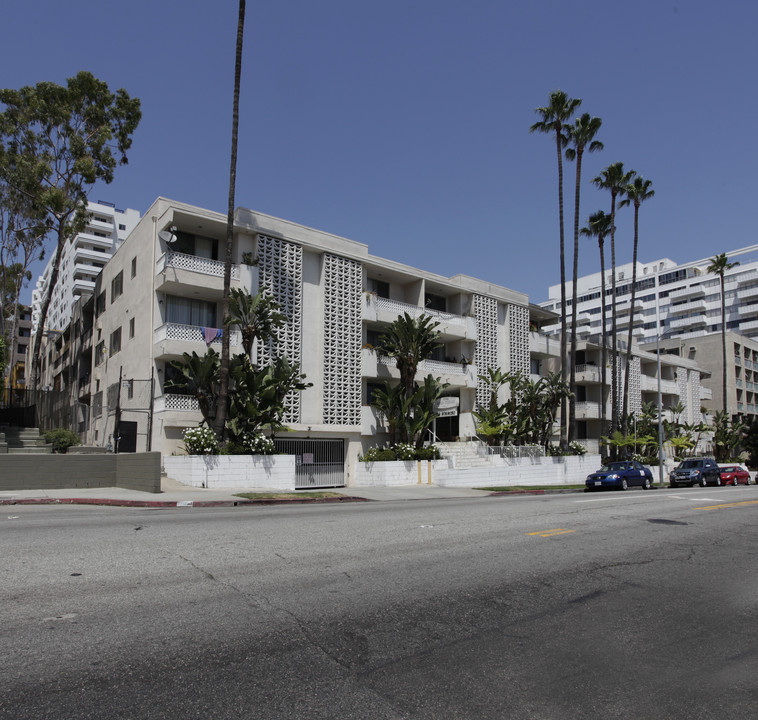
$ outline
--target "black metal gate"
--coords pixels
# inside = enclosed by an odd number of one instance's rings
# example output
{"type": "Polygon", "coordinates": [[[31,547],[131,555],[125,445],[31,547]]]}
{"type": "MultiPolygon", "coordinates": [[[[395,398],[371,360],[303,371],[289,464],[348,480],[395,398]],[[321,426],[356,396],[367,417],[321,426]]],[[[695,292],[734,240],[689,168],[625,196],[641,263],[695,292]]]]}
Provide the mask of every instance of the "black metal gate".
{"type": "Polygon", "coordinates": [[[274,442],[278,453],[295,455],[296,461],[296,472],[295,485],[296,489],[332,487],[341,487],[345,485],[345,452],[343,439],[276,438],[274,442]]]}

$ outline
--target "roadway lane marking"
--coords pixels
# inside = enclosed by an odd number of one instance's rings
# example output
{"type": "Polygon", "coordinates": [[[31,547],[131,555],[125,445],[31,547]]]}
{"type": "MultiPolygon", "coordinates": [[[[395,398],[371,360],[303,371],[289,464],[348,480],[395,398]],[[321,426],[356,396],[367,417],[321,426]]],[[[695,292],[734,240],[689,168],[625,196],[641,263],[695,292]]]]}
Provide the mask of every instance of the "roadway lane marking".
{"type": "Polygon", "coordinates": [[[633,499],[638,500],[644,497],[651,500],[656,498],[650,496],[646,496],[641,494],[626,494],[622,495],[610,494],[606,497],[599,497],[590,499],[578,500],[573,501],[576,503],[587,503],[611,500],[631,500],[633,499]]]}
{"type": "Polygon", "coordinates": [[[525,534],[531,536],[552,537],[556,535],[571,533],[576,532],[573,530],[569,530],[558,528],[556,529],[544,530],[527,533],[525,534]]]}
{"type": "Polygon", "coordinates": [[[739,507],[758,504],[758,500],[752,500],[750,501],[745,501],[729,503],[720,504],[716,505],[699,507],[693,509],[706,510],[710,510],[728,508],[739,507]]]}

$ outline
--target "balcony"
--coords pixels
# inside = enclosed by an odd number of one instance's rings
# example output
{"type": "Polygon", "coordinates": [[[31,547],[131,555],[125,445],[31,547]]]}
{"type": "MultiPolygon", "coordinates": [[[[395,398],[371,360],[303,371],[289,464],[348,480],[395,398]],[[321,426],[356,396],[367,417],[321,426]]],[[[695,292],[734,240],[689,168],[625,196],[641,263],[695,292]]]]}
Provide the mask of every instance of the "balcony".
{"type": "Polygon", "coordinates": [[[83,241],[85,241],[95,247],[99,247],[107,250],[113,248],[113,239],[110,237],[101,237],[85,231],[79,234],[79,238],[83,241]]]}
{"type": "Polygon", "coordinates": [[[674,305],[670,305],[668,311],[670,316],[677,316],[682,314],[695,312],[700,313],[706,311],[706,303],[704,298],[700,298],[682,304],[674,305]]]}
{"type": "MultiPolygon", "coordinates": [[[[616,309],[617,317],[630,314],[631,304],[631,300],[622,303],[618,303],[616,309]]],[[[635,299],[634,308],[635,314],[643,310],[644,306],[642,301],[636,298],[635,299]]]]}
{"type": "Polygon", "coordinates": [[[81,278],[74,278],[72,284],[72,291],[73,295],[78,296],[85,294],[93,294],[95,289],[96,284],[94,280],[92,280],[81,278]]]}
{"type": "MultiPolygon", "coordinates": [[[[739,287],[736,294],[738,300],[743,301],[753,299],[758,299],[758,284],[747,287],[739,287]]],[[[750,282],[755,282],[752,278],[750,282]]]]}
{"type": "MultiPolygon", "coordinates": [[[[167,252],[158,259],[156,269],[156,290],[170,294],[181,296],[186,295],[208,299],[220,299],[223,292],[224,262],[203,257],[174,252],[167,252]]],[[[232,265],[231,280],[233,286],[239,286],[239,265],[232,265]]]]}
{"type": "Polygon", "coordinates": [[[529,345],[530,355],[536,358],[552,358],[560,356],[560,339],[555,336],[548,336],[539,332],[531,331],[529,345]]]}
{"type": "MultiPolygon", "coordinates": [[[[207,343],[202,327],[172,323],[166,323],[155,330],[154,335],[155,353],[155,359],[180,359],[186,351],[190,355],[193,351],[200,355],[204,355],[208,347],[212,347],[220,353],[222,339],[219,335],[207,343]]],[[[241,332],[232,330],[230,338],[230,346],[231,354],[235,354],[234,349],[241,353],[241,332]]]]}
{"type": "Polygon", "coordinates": [[[390,323],[406,313],[414,319],[424,315],[428,316],[440,324],[436,329],[440,334],[443,342],[458,339],[471,340],[476,341],[478,336],[475,318],[434,310],[407,303],[380,297],[368,292],[364,292],[364,297],[362,317],[364,321],[390,323]]]}
{"type": "Polygon", "coordinates": [[[688,298],[704,297],[706,293],[705,288],[701,285],[692,285],[687,287],[678,289],[673,291],[669,294],[669,301],[672,302],[688,298]]]}
{"type": "MultiPolygon", "coordinates": [[[[418,368],[415,380],[420,383],[429,374],[440,378],[440,382],[448,384],[452,387],[459,387],[476,388],[478,379],[478,371],[476,365],[429,360],[421,362],[418,368]]],[[[364,348],[362,352],[362,376],[369,378],[392,379],[399,379],[400,375],[395,358],[380,355],[372,349],[364,348]]]]}
{"type": "Polygon", "coordinates": [[[675,318],[669,321],[669,327],[673,329],[692,328],[701,327],[707,325],[706,319],[704,315],[691,316],[693,317],[675,318]]]}
{"type": "Polygon", "coordinates": [[[577,384],[596,384],[601,383],[602,379],[601,367],[585,364],[578,364],[575,369],[575,376],[577,384]]]}
{"type": "Polygon", "coordinates": [[[600,403],[583,401],[576,403],[576,420],[600,419],[601,415],[600,408],[600,403]]]}
{"type": "Polygon", "coordinates": [[[745,315],[749,316],[754,317],[758,315],[758,303],[753,303],[749,304],[741,305],[738,308],[738,314],[741,316],[745,315]]]}
{"type": "MultiPolygon", "coordinates": [[[[640,374],[640,388],[641,392],[652,393],[657,393],[658,389],[658,379],[653,375],[640,374]]],[[[660,384],[661,386],[661,394],[678,395],[679,391],[678,385],[676,381],[663,379],[660,384]]]]}
{"type": "Polygon", "coordinates": [[[171,411],[199,413],[199,405],[196,397],[185,395],[167,393],[154,399],[154,412],[164,412],[171,411]]]}
{"type": "Polygon", "coordinates": [[[758,333],[758,320],[742,321],[739,326],[739,331],[744,334],[750,335],[751,336],[758,333]]]}

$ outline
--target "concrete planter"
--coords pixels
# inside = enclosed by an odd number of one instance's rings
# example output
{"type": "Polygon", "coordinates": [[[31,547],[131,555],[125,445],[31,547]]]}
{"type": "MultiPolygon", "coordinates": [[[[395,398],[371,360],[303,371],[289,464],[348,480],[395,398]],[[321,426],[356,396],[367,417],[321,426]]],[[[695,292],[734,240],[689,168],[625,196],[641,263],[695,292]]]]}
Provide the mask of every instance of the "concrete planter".
{"type": "Polygon", "coordinates": [[[419,461],[394,461],[360,462],[356,463],[355,486],[377,486],[384,487],[419,483],[419,471],[422,483],[428,483],[431,471],[431,483],[436,485],[436,477],[438,473],[448,468],[449,464],[447,460],[419,461]]]}
{"type": "Polygon", "coordinates": [[[295,490],[295,457],[291,455],[234,455],[224,456],[202,455],[189,455],[187,456],[166,456],[163,460],[165,472],[167,476],[189,486],[201,488],[247,490],[260,489],[295,490]]]}

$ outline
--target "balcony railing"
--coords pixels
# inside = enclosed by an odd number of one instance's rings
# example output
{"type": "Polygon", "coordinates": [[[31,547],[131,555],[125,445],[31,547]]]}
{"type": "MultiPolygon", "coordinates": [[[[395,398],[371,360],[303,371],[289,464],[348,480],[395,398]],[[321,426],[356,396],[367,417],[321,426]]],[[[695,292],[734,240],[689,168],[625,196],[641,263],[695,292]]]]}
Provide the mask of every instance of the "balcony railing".
{"type": "MultiPolygon", "coordinates": [[[[159,271],[170,269],[186,270],[216,277],[224,277],[225,262],[203,257],[170,251],[165,254],[162,259],[163,263],[159,265],[159,271]]],[[[232,265],[231,280],[239,280],[239,265],[232,265]]]]}
{"type": "Polygon", "coordinates": [[[168,411],[178,411],[195,412],[199,411],[199,406],[198,401],[195,397],[186,395],[167,393],[155,399],[154,408],[155,412],[168,411]]]}
{"type": "MultiPolygon", "coordinates": [[[[171,340],[207,344],[220,344],[222,339],[221,336],[213,338],[210,343],[207,343],[205,335],[202,327],[198,326],[173,323],[167,323],[156,329],[154,336],[154,342],[158,343],[167,340],[171,340]]],[[[234,347],[241,345],[241,335],[240,331],[232,331],[230,337],[230,346],[234,347]]]]}
{"type": "MultiPolygon", "coordinates": [[[[418,365],[418,372],[430,373],[434,374],[436,373],[450,375],[465,375],[466,371],[463,364],[431,360],[424,360],[418,365]]],[[[389,367],[397,367],[397,363],[396,358],[383,355],[377,355],[377,364],[389,367]]]]}
{"type": "Polygon", "coordinates": [[[411,304],[380,297],[376,299],[377,309],[399,315],[406,313],[413,318],[417,318],[423,315],[429,316],[438,321],[450,325],[457,325],[465,327],[466,323],[466,318],[462,316],[454,314],[430,309],[411,304]]]}

